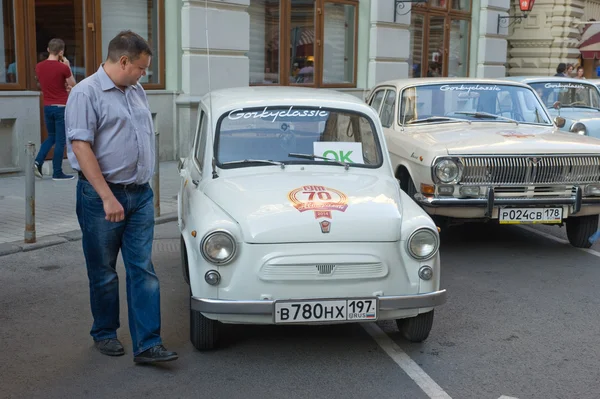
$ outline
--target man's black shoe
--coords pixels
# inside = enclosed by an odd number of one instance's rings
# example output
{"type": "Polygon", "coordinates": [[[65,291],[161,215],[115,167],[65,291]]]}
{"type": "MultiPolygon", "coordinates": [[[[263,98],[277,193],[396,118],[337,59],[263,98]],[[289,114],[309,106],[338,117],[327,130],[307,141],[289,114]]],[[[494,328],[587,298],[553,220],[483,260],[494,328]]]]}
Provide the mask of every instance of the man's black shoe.
{"type": "Polygon", "coordinates": [[[163,345],[157,345],[149,349],[134,357],[134,362],[138,363],[142,363],[163,362],[170,361],[178,359],[177,353],[172,351],[167,351],[163,345]]]}
{"type": "Polygon", "coordinates": [[[120,356],[125,354],[124,349],[122,345],[118,339],[114,338],[112,339],[107,339],[94,342],[96,349],[102,353],[109,356],[120,356]]]}

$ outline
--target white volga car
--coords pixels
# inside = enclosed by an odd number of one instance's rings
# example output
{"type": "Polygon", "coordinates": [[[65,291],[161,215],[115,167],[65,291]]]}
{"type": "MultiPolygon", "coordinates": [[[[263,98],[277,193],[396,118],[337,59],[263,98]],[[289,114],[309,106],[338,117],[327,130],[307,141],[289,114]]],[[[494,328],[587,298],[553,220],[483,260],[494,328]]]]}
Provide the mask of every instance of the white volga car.
{"type": "Polygon", "coordinates": [[[440,289],[439,237],[437,228],[430,217],[400,189],[394,176],[377,113],[359,98],[335,91],[303,88],[266,87],[252,88],[245,87],[215,91],[202,98],[192,150],[179,164],[181,186],[178,195],[178,222],[181,234],[183,276],[190,285],[191,341],[199,351],[217,347],[221,323],[240,324],[308,324],[364,322],[393,319],[407,339],[418,342],[426,339],[432,327],[434,307],[445,302],[446,292],[440,289]]]}
{"type": "MultiPolygon", "coordinates": [[[[514,81],[466,78],[421,78],[383,82],[372,89],[366,100],[380,115],[394,171],[402,188],[433,217],[443,229],[453,223],[494,220],[502,224],[566,224],[567,237],[573,246],[590,247],[588,239],[597,229],[600,210],[600,139],[560,131],[530,86],[514,81]]],[[[556,117],[556,123],[563,124],[562,118],[556,117]]]]}

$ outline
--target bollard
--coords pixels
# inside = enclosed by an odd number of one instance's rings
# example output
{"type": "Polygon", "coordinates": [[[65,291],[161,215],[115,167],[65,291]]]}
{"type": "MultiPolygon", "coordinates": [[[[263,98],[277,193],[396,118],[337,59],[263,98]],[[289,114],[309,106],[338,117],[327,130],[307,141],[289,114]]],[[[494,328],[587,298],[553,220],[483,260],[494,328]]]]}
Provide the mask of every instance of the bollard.
{"type": "Polygon", "coordinates": [[[33,167],[35,158],[35,144],[30,141],[26,146],[27,159],[26,166],[26,222],[24,236],[24,243],[36,243],[35,214],[35,179],[33,167]]]}
{"type": "Polygon", "coordinates": [[[159,182],[160,175],[159,166],[160,168],[159,157],[159,134],[156,130],[155,135],[155,163],[154,172],[152,180],[152,186],[154,194],[154,216],[159,218],[160,214],[160,180],[159,182]]]}

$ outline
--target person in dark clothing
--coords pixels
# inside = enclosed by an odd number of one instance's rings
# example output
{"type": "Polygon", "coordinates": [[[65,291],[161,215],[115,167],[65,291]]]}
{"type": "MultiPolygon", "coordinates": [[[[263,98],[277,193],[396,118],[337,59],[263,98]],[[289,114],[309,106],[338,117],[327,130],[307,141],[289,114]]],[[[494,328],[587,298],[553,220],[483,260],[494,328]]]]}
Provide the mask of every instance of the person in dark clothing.
{"type": "Polygon", "coordinates": [[[567,67],[565,63],[559,63],[558,67],[556,69],[557,73],[553,76],[558,76],[565,77],[566,75],[566,71],[567,67]]]}

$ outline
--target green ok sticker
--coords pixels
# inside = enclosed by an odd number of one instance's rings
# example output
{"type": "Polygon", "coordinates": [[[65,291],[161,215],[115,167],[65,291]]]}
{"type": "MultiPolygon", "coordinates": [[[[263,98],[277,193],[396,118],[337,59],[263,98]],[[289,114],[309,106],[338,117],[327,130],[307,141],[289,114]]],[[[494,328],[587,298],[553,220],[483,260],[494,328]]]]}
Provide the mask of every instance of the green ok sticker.
{"type": "Polygon", "coordinates": [[[319,156],[336,161],[360,164],[364,164],[364,160],[362,154],[362,143],[350,142],[313,142],[314,151],[314,155],[319,156]]]}

